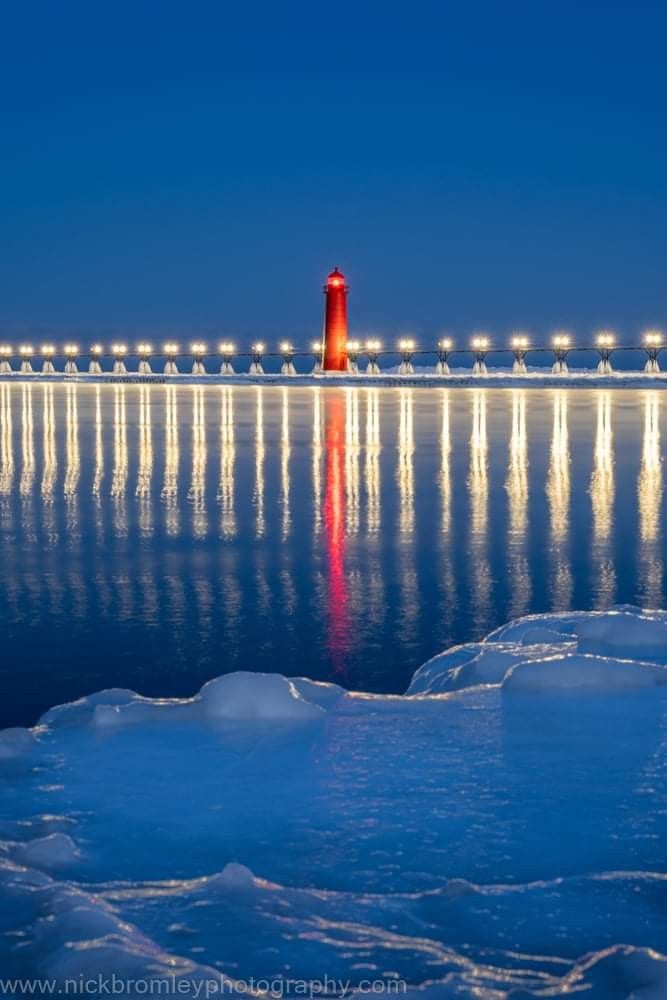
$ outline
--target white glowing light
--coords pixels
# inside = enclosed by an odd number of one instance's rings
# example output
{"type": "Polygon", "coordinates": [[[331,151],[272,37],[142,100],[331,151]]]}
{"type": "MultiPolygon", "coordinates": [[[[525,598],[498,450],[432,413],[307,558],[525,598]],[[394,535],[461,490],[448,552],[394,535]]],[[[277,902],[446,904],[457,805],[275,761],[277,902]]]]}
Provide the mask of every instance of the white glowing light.
{"type": "Polygon", "coordinates": [[[127,346],[121,343],[117,343],[112,345],[112,352],[115,356],[119,357],[123,356],[127,354],[127,346]]]}
{"type": "Polygon", "coordinates": [[[259,355],[264,352],[265,346],[263,342],[257,342],[253,344],[251,349],[254,354],[259,355]]]}
{"type": "Polygon", "coordinates": [[[348,352],[357,353],[361,350],[361,345],[359,341],[353,340],[348,342],[347,346],[348,352]]]}
{"type": "Polygon", "coordinates": [[[663,343],[663,333],[659,330],[655,329],[653,330],[647,330],[644,334],[644,344],[648,347],[660,347],[663,343]]]}
{"type": "Polygon", "coordinates": [[[99,344],[96,344],[91,347],[91,354],[98,356],[103,353],[103,346],[99,344]]]}
{"type": "Polygon", "coordinates": [[[571,338],[569,334],[565,333],[558,333],[553,336],[552,340],[552,344],[555,348],[562,349],[568,349],[571,345],[571,338]]]}
{"type": "Polygon", "coordinates": [[[376,339],[370,339],[366,341],[366,348],[368,351],[377,352],[381,350],[382,344],[380,340],[376,339]]]}
{"type": "Polygon", "coordinates": [[[164,353],[167,355],[174,355],[178,354],[179,349],[179,345],[173,342],[169,342],[164,344],[164,353]]]}
{"type": "Polygon", "coordinates": [[[146,357],[152,353],[152,345],[148,343],[142,342],[137,345],[137,350],[140,355],[146,357]]]}
{"type": "Polygon", "coordinates": [[[280,349],[281,353],[286,354],[290,353],[294,350],[292,346],[288,341],[283,341],[280,345],[280,349]]]}
{"type": "Polygon", "coordinates": [[[517,334],[512,336],[511,341],[511,345],[513,349],[526,350],[529,346],[529,338],[525,335],[521,334],[517,334]]]}
{"type": "Polygon", "coordinates": [[[41,346],[41,353],[43,357],[47,357],[51,356],[55,353],[55,349],[54,345],[46,344],[41,346]]]}
{"type": "Polygon", "coordinates": [[[411,351],[415,349],[415,340],[412,338],[401,338],[399,341],[399,349],[402,351],[411,351]]]}
{"type": "Polygon", "coordinates": [[[0,345],[0,356],[5,357],[11,357],[12,351],[11,346],[7,345],[0,345]]]}
{"type": "Polygon", "coordinates": [[[453,343],[452,338],[448,337],[443,337],[438,340],[438,349],[447,351],[452,349],[453,343]]]}
{"type": "Polygon", "coordinates": [[[73,357],[77,356],[79,352],[78,345],[72,344],[66,344],[64,347],[64,354],[69,357],[73,357]]]}
{"type": "Polygon", "coordinates": [[[194,355],[200,356],[206,354],[207,350],[207,345],[202,342],[195,342],[191,344],[191,350],[194,355]]]}
{"type": "Polygon", "coordinates": [[[485,350],[489,348],[490,342],[489,338],[486,336],[476,336],[472,338],[472,348],[475,350],[485,350]]]}
{"type": "Polygon", "coordinates": [[[33,352],[33,347],[30,345],[21,345],[19,349],[20,354],[25,357],[32,356],[33,352]]]}

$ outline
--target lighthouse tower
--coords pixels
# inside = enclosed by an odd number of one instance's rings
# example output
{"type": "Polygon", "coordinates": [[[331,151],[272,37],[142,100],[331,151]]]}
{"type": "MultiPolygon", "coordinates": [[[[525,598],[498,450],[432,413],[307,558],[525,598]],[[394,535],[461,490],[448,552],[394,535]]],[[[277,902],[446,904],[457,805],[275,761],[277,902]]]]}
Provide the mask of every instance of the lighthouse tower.
{"type": "Polygon", "coordinates": [[[324,371],[347,371],[347,295],[348,291],[343,274],[336,267],[328,277],[327,282],[324,287],[325,303],[324,356],[322,366],[324,371]]]}

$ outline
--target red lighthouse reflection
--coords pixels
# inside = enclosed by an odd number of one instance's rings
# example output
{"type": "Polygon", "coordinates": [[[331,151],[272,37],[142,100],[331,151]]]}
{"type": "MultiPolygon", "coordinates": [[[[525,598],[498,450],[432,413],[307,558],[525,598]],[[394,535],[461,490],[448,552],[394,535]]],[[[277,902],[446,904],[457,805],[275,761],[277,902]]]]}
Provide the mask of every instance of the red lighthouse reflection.
{"type": "Polygon", "coordinates": [[[345,671],[345,657],[348,647],[349,634],[348,613],[348,597],[345,569],[345,402],[340,396],[325,393],[325,479],[324,522],[328,568],[328,642],[334,668],[338,674],[345,671]]]}

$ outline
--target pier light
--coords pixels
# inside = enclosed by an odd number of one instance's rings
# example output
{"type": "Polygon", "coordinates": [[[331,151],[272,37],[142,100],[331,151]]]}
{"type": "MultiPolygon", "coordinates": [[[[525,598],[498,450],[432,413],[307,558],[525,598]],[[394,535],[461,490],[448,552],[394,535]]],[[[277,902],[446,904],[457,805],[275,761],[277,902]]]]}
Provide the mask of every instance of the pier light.
{"type": "Polygon", "coordinates": [[[206,375],[206,370],[204,364],[204,357],[207,352],[207,344],[197,341],[190,345],[194,360],[193,359],[192,374],[195,375],[206,375]]]}
{"type": "Polygon", "coordinates": [[[103,354],[103,346],[100,344],[94,344],[90,349],[90,359],[88,369],[89,374],[97,375],[102,373],[101,363],[100,360],[103,354]]]}
{"type": "Polygon", "coordinates": [[[296,374],[294,363],[293,364],[294,349],[289,341],[281,341],[279,348],[282,357],[281,374],[291,376],[296,374]]]}
{"type": "Polygon", "coordinates": [[[525,359],[530,346],[530,341],[528,336],[522,333],[514,333],[511,338],[510,343],[514,359],[512,370],[514,374],[527,374],[527,369],[525,359]]]}
{"type": "Polygon", "coordinates": [[[251,362],[249,370],[249,373],[255,375],[263,375],[264,371],[262,363],[262,358],[265,350],[265,346],[263,342],[254,342],[251,347],[251,362]]]}
{"type": "Polygon", "coordinates": [[[311,340],[311,351],[314,359],[314,363],[312,371],[312,374],[319,374],[322,370],[323,342],[320,340],[311,340]]]}
{"type": "Polygon", "coordinates": [[[76,358],[79,352],[79,346],[68,342],[63,348],[66,359],[65,368],[64,370],[66,375],[74,375],[78,374],[78,368],[76,362],[76,358]]]}
{"type": "Polygon", "coordinates": [[[648,358],[644,370],[648,374],[656,374],[660,372],[660,367],[658,358],[660,350],[664,344],[664,336],[662,331],[656,329],[646,330],[643,336],[644,347],[648,358]]]}
{"type": "Polygon", "coordinates": [[[448,364],[449,355],[453,347],[453,341],[451,337],[440,337],[437,343],[437,355],[438,359],[436,365],[435,371],[437,375],[450,375],[449,362],[448,364]]]}
{"type": "Polygon", "coordinates": [[[382,347],[382,342],[376,338],[371,338],[366,341],[365,350],[368,357],[367,374],[377,375],[380,374],[379,362],[379,358],[382,347]]]}
{"type": "Polygon", "coordinates": [[[55,374],[55,368],[52,360],[55,353],[55,346],[52,344],[42,344],[40,351],[43,359],[42,368],[42,374],[55,374]]]}
{"type": "Polygon", "coordinates": [[[602,330],[596,336],[596,344],[600,360],[597,367],[598,374],[612,374],[611,355],[616,342],[616,336],[612,331],[602,330]]]}
{"type": "Polygon", "coordinates": [[[12,349],[10,345],[4,344],[0,344],[0,374],[8,374],[12,372],[11,363],[12,349]]]}
{"type": "Polygon", "coordinates": [[[551,371],[555,374],[567,375],[569,371],[567,361],[568,352],[571,350],[572,342],[571,336],[566,331],[558,331],[552,338],[552,345],[555,356],[555,361],[551,371]]]}
{"type": "Polygon", "coordinates": [[[481,334],[472,336],[471,347],[474,358],[472,373],[474,375],[485,375],[489,373],[486,364],[486,357],[490,347],[490,339],[487,335],[481,334]]]}
{"type": "Polygon", "coordinates": [[[139,356],[138,373],[144,375],[152,374],[152,371],[149,359],[152,352],[152,345],[146,342],[142,342],[137,345],[137,352],[139,356]]]}
{"type": "Polygon", "coordinates": [[[32,345],[20,345],[19,349],[19,353],[22,359],[20,366],[20,372],[26,374],[32,373],[33,370],[30,358],[31,359],[34,353],[32,345]]]}
{"type": "Polygon", "coordinates": [[[127,354],[127,345],[123,343],[114,343],[112,346],[112,354],[114,358],[113,366],[112,370],[113,374],[121,375],[126,373],[127,371],[124,358],[127,354]]]}
{"type": "Polygon", "coordinates": [[[361,343],[357,340],[349,340],[347,343],[347,371],[351,374],[359,374],[358,358],[361,350],[361,343]]]}
{"type": "Polygon", "coordinates": [[[235,374],[232,361],[235,350],[235,345],[230,341],[224,341],[219,344],[219,352],[222,358],[220,373],[226,375],[231,375],[235,374]]]}
{"type": "Polygon", "coordinates": [[[400,339],[398,344],[401,355],[401,361],[399,367],[399,374],[404,375],[414,374],[414,367],[412,361],[413,354],[416,346],[414,338],[409,337],[405,337],[400,339]]]}
{"type": "Polygon", "coordinates": [[[164,370],[164,375],[174,375],[178,374],[178,367],[175,359],[179,352],[179,345],[176,343],[171,341],[164,344],[163,349],[166,359],[164,370]]]}
{"type": "Polygon", "coordinates": [[[0,347],[0,373],[5,374],[11,373],[12,369],[11,364],[11,360],[13,353],[11,345],[3,344],[0,347]]]}

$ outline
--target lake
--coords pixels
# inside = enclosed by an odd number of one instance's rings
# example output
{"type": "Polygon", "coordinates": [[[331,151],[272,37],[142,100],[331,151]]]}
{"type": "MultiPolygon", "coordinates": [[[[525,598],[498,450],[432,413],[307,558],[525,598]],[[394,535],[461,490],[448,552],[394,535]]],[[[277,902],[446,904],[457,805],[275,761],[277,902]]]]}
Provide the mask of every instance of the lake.
{"type": "Polygon", "coordinates": [[[376,388],[46,384],[19,380],[0,383],[0,599],[3,657],[0,725],[30,725],[47,707],[105,687],[129,687],[147,695],[192,695],[209,677],[239,669],[308,676],[374,692],[403,692],[418,665],[452,643],[478,638],[512,617],[541,610],[601,609],[620,602],[662,606],[664,561],[662,444],[666,406],[660,390],[376,388]]]}

